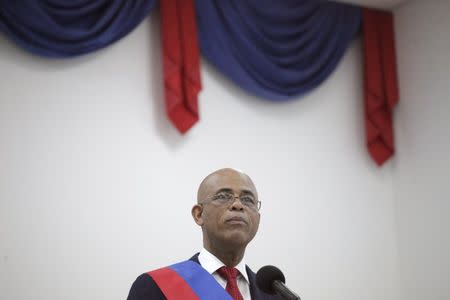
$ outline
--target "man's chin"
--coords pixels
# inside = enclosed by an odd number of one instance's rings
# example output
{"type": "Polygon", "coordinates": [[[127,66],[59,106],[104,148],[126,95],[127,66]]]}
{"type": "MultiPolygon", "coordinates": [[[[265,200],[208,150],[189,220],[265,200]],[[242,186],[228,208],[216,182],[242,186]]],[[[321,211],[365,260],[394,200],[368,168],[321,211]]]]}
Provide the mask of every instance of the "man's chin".
{"type": "Polygon", "coordinates": [[[233,230],[229,232],[228,233],[225,238],[226,242],[235,246],[245,246],[249,243],[251,239],[248,234],[248,233],[241,230],[233,230]]]}

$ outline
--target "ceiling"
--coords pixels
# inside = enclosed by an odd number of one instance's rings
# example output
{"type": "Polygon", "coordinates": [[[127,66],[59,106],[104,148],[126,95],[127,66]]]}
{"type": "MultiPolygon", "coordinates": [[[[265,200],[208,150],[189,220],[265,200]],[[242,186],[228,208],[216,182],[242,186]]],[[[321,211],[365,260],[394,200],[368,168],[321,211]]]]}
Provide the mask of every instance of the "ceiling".
{"type": "Polygon", "coordinates": [[[342,2],[356,4],[362,6],[377,8],[387,9],[391,9],[400,4],[409,1],[407,0],[335,0],[338,2],[342,2]]]}

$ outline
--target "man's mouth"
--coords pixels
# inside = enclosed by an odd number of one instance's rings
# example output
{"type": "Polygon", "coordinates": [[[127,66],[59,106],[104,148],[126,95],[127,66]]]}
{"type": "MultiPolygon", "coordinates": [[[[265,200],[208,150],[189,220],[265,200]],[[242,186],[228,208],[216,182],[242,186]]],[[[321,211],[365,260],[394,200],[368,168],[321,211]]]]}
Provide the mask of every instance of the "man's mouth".
{"type": "Polygon", "coordinates": [[[241,217],[233,217],[228,219],[227,218],[226,223],[231,224],[244,224],[246,225],[247,223],[245,219],[241,217]]]}

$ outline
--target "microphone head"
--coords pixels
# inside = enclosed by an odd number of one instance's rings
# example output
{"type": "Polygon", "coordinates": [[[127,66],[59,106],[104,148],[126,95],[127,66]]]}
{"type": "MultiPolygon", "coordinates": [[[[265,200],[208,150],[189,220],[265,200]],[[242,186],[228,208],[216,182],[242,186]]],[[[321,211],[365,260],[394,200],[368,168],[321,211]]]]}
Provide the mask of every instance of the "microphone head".
{"type": "Polygon", "coordinates": [[[260,289],[266,293],[270,294],[274,294],[277,292],[274,290],[273,283],[277,280],[278,280],[284,283],[285,283],[285,278],[282,272],[277,267],[270,265],[269,265],[262,267],[256,274],[256,281],[257,285],[260,289]]]}

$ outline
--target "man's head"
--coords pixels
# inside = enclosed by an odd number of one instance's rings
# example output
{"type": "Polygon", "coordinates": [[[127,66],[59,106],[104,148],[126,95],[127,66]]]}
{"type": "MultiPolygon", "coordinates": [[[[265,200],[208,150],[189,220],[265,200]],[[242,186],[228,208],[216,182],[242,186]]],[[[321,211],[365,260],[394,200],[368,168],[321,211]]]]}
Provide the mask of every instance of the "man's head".
{"type": "Polygon", "coordinates": [[[206,177],[199,186],[197,197],[197,203],[192,209],[192,215],[196,223],[202,227],[204,245],[208,250],[221,248],[226,251],[231,250],[244,249],[247,245],[254,237],[258,229],[260,218],[257,191],[252,181],[246,174],[233,169],[227,168],[215,171],[206,177]]]}

